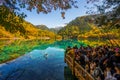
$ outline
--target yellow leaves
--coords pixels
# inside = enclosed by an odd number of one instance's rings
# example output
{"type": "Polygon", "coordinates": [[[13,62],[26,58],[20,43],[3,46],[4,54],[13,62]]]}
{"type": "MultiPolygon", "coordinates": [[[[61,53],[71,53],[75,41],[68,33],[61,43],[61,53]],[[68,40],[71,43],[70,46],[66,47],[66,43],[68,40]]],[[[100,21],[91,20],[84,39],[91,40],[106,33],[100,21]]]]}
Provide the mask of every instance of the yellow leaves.
{"type": "Polygon", "coordinates": [[[13,54],[12,55],[11,53],[10,58],[14,59],[20,56],[20,54],[16,53],[13,54]]]}
{"type": "Polygon", "coordinates": [[[19,17],[20,16],[17,16],[13,13],[8,10],[7,12],[7,8],[1,7],[0,8],[0,12],[1,10],[0,14],[2,17],[0,19],[2,21],[0,21],[3,26],[0,26],[0,38],[18,38],[22,39],[20,38],[29,39],[27,38],[32,39],[44,38],[42,39],[47,38],[47,39],[51,38],[51,39],[55,37],[57,35],[52,32],[46,30],[42,30],[37,28],[32,24],[28,22],[27,22],[19,17]],[[4,10],[5,8],[5,12],[4,10]]]}
{"type": "Polygon", "coordinates": [[[31,39],[36,39],[36,37],[34,36],[28,35],[28,38],[31,39]]]}
{"type": "Polygon", "coordinates": [[[82,40],[83,42],[90,45],[91,46],[101,45],[105,45],[106,43],[107,42],[100,41],[96,42],[98,41],[95,41],[91,40],[93,41],[87,40],[82,40]]]}
{"type": "Polygon", "coordinates": [[[6,31],[4,27],[0,26],[0,38],[7,38],[5,37],[9,38],[13,38],[13,35],[7,31],[6,31]]]}

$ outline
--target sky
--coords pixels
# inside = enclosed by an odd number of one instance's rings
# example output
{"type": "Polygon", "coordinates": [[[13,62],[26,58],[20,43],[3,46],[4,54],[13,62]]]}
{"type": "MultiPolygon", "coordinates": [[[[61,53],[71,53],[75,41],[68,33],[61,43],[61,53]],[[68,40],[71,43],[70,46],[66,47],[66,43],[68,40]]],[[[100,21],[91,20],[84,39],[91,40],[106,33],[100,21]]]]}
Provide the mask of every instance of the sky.
{"type": "Polygon", "coordinates": [[[41,24],[45,25],[49,28],[53,28],[63,26],[67,23],[68,23],[73,20],[77,17],[83,16],[88,14],[86,14],[87,8],[86,10],[85,5],[88,5],[86,1],[87,0],[78,0],[77,6],[80,8],[72,8],[66,11],[65,12],[65,18],[64,20],[61,16],[61,11],[60,10],[52,11],[51,13],[45,14],[41,13],[37,14],[38,13],[34,10],[33,9],[31,13],[30,11],[23,9],[25,10],[21,10],[28,16],[24,19],[27,21],[33,24],[34,25],[41,25],[41,24]]]}

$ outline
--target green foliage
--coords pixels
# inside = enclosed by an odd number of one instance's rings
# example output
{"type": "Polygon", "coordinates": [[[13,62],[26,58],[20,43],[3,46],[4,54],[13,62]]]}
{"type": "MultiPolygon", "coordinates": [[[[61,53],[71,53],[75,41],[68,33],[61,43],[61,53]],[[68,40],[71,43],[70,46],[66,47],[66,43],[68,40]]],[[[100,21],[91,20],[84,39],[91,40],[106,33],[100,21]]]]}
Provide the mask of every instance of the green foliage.
{"type": "MultiPolygon", "coordinates": [[[[59,9],[63,10],[67,10],[73,7],[77,8],[76,4],[77,2],[77,0],[2,0],[1,2],[0,0],[0,4],[7,7],[7,8],[13,12],[18,15],[21,15],[21,17],[24,17],[24,15],[20,14],[19,10],[22,8],[24,8],[30,11],[33,11],[31,10],[36,9],[37,13],[38,13],[42,12],[46,14],[51,12],[51,11],[59,9]]],[[[62,13],[63,13],[65,12],[62,12],[61,14],[64,19],[65,18],[64,15],[62,13]]]]}
{"type": "Polygon", "coordinates": [[[22,33],[19,35],[24,35],[25,34],[25,30],[23,26],[21,24],[23,20],[15,15],[14,13],[10,12],[10,10],[3,6],[0,6],[0,17],[1,15],[0,20],[0,25],[2,25],[2,27],[6,28],[4,29],[10,32],[11,33],[16,33],[18,31],[22,33]]]}
{"type": "Polygon", "coordinates": [[[54,45],[55,46],[59,46],[61,48],[65,49],[69,46],[74,47],[76,45],[77,45],[79,49],[80,46],[87,46],[87,44],[83,42],[76,40],[70,39],[68,40],[63,40],[54,42],[53,46],[54,45]]]}
{"type": "MultiPolygon", "coordinates": [[[[97,14],[101,15],[99,16],[96,18],[95,17],[95,22],[100,26],[104,25],[108,25],[107,24],[112,22],[113,23],[111,27],[110,25],[111,28],[113,25],[116,25],[117,21],[120,21],[120,0],[102,0],[102,1],[101,3],[102,4],[99,4],[95,3],[97,0],[92,0],[88,0],[88,2],[94,2],[94,3],[95,6],[93,6],[97,8],[97,14]]],[[[93,12],[95,11],[93,10],[89,10],[93,12]]],[[[101,1],[101,0],[99,0],[97,1],[101,1]]]]}
{"type": "Polygon", "coordinates": [[[60,30],[64,27],[56,27],[54,28],[50,28],[49,30],[57,34],[59,31],[60,30]]]}
{"type": "MultiPolygon", "coordinates": [[[[111,44],[115,45],[119,45],[120,33],[119,35],[120,28],[115,26],[119,26],[119,20],[116,25],[112,25],[112,26],[111,28],[111,24],[113,24],[113,22],[109,23],[111,22],[108,22],[107,25],[100,27],[99,27],[95,24],[93,20],[94,20],[93,17],[97,17],[101,15],[90,15],[88,16],[84,16],[79,18],[79,17],[69,23],[68,24],[68,25],[61,29],[58,33],[58,34],[62,36],[63,39],[80,39],[78,40],[87,39],[96,39],[100,41],[101,40],[105,40],[107,39],[109,44],[113,43],[111,44]]],[[[102,45],[106,43],[98,42],[102,45]]],[[[97,43],[93,43],[94,45],[97,43]]],[[[90,42],[85,42],[88,43],[90,42]]]]}
{"type": "Polygon", "coordinates": [[[42,30],[49,30],[49,28],[45,25],[37,25],[36,27],[42,30]]]}
{"type": "Polygon", "coordinates": [[[22,41],[24,40],[20,41],[22,40],[10,40],[10,42],[9,44],[5,45],[5,42],[6,44],[9,40],[5,40],[7,41],[2,41],[1,40],[0,51],[0,63],[8,61],[16,58],[22,55],[27,53],[36,48],[45,49],[41,46],[45,46],[49,44],[49,45],[54,41],[47,41],[33,40],[22,41]],[[2,45],[3,43],[3,46],[1,46],[2,45]]]}
{"type": "Polygon", "coordinates": [[[72,21],[68,24],[66,25],[68,26],[66,26],[59,31],[58,34],[60,34],[60,35],[64,37],[62,38],[68,38],[77,39],[78,35],[81,34],[82,34],[90,30],[91,30],[91,28],[88,23],[89,23],[89,19],[93,17],[91,16],[84,16],[82,17],[78,17],[74,20],[72,21]],[[87,20],[88,20],[88,21],[87,22],[87,20]]]}
{"type": "Polygon", "coordinates": [[[40,29],[40,27],[38,28],[32,24],[28,22],[27,22],[14,14],[15,13],[10,12],[9,9],[5,8],[7,7],[1,6],[0,7],[1,12],[0,10],[0,17],[1,15],[0,20],[0,34],[1,32],[0,38],[13,38],[28,39],[37,39],[35,38],[40,39],[52,39],[56,36],[59,36],[57,35],[52,32],[48,31],[49,29],[45,26],[41,26],[41,27],[42,29],[40,29]],[[43,28],[44,28],[46,29],[42,30],[43,28]]]}

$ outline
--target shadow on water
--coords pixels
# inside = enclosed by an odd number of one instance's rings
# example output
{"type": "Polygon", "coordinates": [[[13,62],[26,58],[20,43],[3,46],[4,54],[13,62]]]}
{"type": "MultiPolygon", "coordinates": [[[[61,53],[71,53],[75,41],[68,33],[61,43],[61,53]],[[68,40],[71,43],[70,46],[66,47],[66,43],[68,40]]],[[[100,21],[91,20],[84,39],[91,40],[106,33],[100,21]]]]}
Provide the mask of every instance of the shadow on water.
{"type": "Polygon", "coordinates": [[[71,71],[68,66],[65,66],[64,69],[64,80],[79,80],[74,76],[73,76],[71,71]]]}

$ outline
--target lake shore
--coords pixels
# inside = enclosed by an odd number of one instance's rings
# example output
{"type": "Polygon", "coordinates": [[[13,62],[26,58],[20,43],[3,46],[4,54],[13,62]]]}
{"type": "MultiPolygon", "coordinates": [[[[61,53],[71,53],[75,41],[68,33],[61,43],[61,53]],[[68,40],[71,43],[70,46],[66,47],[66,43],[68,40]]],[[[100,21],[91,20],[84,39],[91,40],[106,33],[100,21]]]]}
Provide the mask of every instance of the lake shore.
{"type": "Polygon", "coordinates": [[[0,64],[3,63],[5,63],[15,59],[21,56],[23,56],[23,55],[28,53],[33,50],[33,49],[37,47],[38,48],[40,48],[43,49],[47,47],[44,45],[48,45],[54,42],[54,40],[46,41],[46,40],[32,39],[22,39],[24,40],[19,39],[13,40],[15,39],[2,39],[0,42],[0,64]]]}

